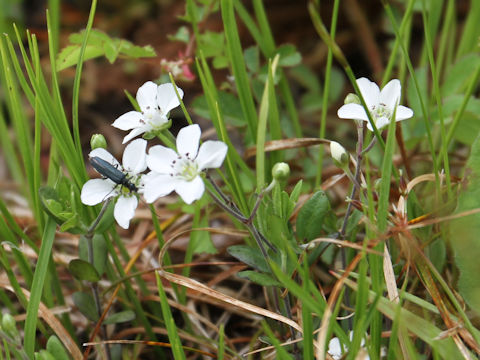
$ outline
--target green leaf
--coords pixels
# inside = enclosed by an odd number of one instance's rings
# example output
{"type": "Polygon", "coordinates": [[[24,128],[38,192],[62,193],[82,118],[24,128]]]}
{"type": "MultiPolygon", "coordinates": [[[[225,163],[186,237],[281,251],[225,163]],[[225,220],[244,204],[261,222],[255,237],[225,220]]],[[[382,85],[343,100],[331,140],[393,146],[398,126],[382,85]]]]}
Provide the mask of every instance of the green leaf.
{"type": "Polygon", "coordinates": [[[75,292],[72,296],[75,305],[84,316],[88,319],[94,322],[98,321],[99,316],[96,309],[94,300],[91,295],[81,292],[75,292]]]}
{"type": "MultiPolygon", "coordinates": [[[[480,99],[476,98],[472,96],[469,100],[464,111],[461,116],[457,125],[453,136],[458,141],[468,145],[472,145],[477,135],[480,131],[480,99]]],[[[465,96],[464,94],[455,94],[444,99],[443,113],[445,117],[454,117],[461,106],[465,96]]],[[[432,113],[432,118],[438,118],[438,111],[436,108],[432,113]]]]}
{"type": "MultiPolygon", "coordinates": [[[[198,254],[199,253],[215,254],[218,252],[211,239],[210,232],[208,231],[196,231],[194,236],[190,239],[195,242],[191,245],[193,248],[194,253],[198,254]]],[[[208,216],[203,216],[199,223],[199,227],[208,227],[208,216]]]]}
{"type": "Polygon", "coordinates": [[[260,61],[259,50],[257,46],[253,46],[244,50],[244,53],[245,63],[248,70],[255,74],[259,72],[260,66],[260,61]]]}
{"type": "MultiPolygon", "coordinates": [[[[313,72],[311,68],[303,64],[301,64],[293,68],[289,71],[289,75],[292,77],[309,92],[321,95],[322,89],[318,76],[313,72]]],[[[317,101],[320,102],[318,98],[317,97],[317,101]]]]}
{"type": "Polygon", "coordinates": [[[257,271],[246,270],[248,271],[242,271],[237,274],[240,278],[243,278],[248,279],[253,282],[262,286],[280,286],[281,284],[268,274],[256,272],[257,271]]]}
{"type": "Polygon", "coordinates": [[[182,42],[187,43],[190,41],[190,33],[188,27],[184,26],[181,26],[174,35],[168,35],[167,38],[172,41],[178,41],[182,42]]]}
{"type": "Polygon", "coordinates": [[[277,50],[277,52],[280,56],[279,65],[282,66],[287,66],[285,67],[294,66],[300,64],[302,58],[301,54],[297,51],[295,46],[291,44],[281,45],[277,50]]]}
{"type": "Polygon", "coordinates": [[[233,245],[235,246],[230,246],[227,250],[230,255],[242,262],[260,271],[265,273],[269,273],[270,269],[265,259],[262,254],[258,249],[254,248],[244,245],[233,245]]]}
{"type": "Polygon", "coordinates": [[[476,137],[480,132],[480,118],[478,113],[464,112],[462,117],[460,119],[456,130],[453,137],[460,142],[467,145],[472,145],[476,138],[476,137]]]}
{"type": "Polygon", "coordinates": [[[70,358],[64,347],[58,337],[54,335],[53,335],[48,339],[46,348],[49,353],[57,360],[69,360],[70,358]]]}
{"type": "Polygon", "coordinates": [[[111,316],[107,317],[103,323],[103,324],[107,325],[108,324],[113,324],[127,322],[134,320],[136,316],[135,315],[134,311],[130,310],[127,310],[120,312],[111,315],[111,316]]]}
{"type": "Polygon", "coordinates": [[[299,180],[292,191],[290,195],[290,200],[295,204],[296,204],[298,200],[301,193],[302,188],[303,184],[303,180],[299,180]]]}
{"type": "Polygon", "coordinates": [[[206,58],[219,56],[224,54],[225,40],[225,36],[223,32],[219,32],[205,31],[198,40],[198,45],[200,50],[203,51],[203,54],[206,58]]]}
{"type": "Polygon", "coordinates": [[[472,53],[459,59],[456,63],[450,66],[445,73],[446,75],[445,81],[443,83],[441,89],[442,97],[446,97],[450,95],[456,94],[463,90],[467,87],[472,75],[477,68],[480,61],[480,55],[476,53],[472,53]]]}
{"type": "MultiPolygon", "coordinates": [[[[409,107],[413,110],[416,117],[422,117],[423,112],[422,111],[421,103],[415,87],[415,83],[412,78],[410,78],[407,85],[407,96],[409,107]]],[[[423,67],[415,70],[415,76],[418,82],[421,95],[422,99],[428,99],[428,83],[427,68],[423,67]]]]}
{"type": "Polygon", "coordinates": [[[111,202],[110,202],[96,229],[96,234],[101,234],[105,232],[109,229],[111,228],[115,221],[113,214],[115,205],[113,201],[111,202]]]}
{"type": "Polygon", "coordinates": [[[91,282],[96,282],[100,280],[100,276],[95,267],[88,262],[80,259],[75,259],[69,262],[68,268],[70,273],[78,280],[83,280],[91,282]]]}
{"type": "MultiPolygon", "coordinates": [[[[153,57],[157,55],[151,46],[137,46],[126,40],[117,38],[113,38],[101,31],[92,29],[85,49],[84,60],[95,58],[103,55],[112,63],[121,55],[132,58],[153,57]]],[[[83,31],[78,33],[72,34],[69,38],[71,44],[62,49],[58,56],[57,63],[57,71],[60,71],[71,66],[76,65],[78,61],[85,32],[83,31]]]]}
{"type": "Polygon", "coordinates": [[[76,231],[78,223],[79,223],[77,215],[70,212],[62,212],[61,215],[69,218],[66,221],[61,224],[60,229],[61,232],[69,232],[76,231]]]}
{"type": "MultiPolygon", "coordinates": [[[[480,243],[477,236],[480,232],[480,215],[479,213],[467,216],[464,216],[459,219],[453,220],[450,225],[450,245],[454,251],[455,257],[455,262],[460,272],[458,284],[460,294],[462,295],[470,307],[479,314],[480,304],[480,278],[478,275],[480,269],[479,265],[480,253],[480,243]]],[[[456,214],[466,211],[480,208],[480,137],[477,138],[472,146],[471,154],[466,166],[466,173],[470,173],[466,179],[466,186],[460,194],[456,210],[456,214]]]]}
{"type": "MultiPolygon", "coordinates": [[[[246,124],[245,120],[242,114],[242,109],[239,101],[237,97],[230,93],[223,91],[218,91],[218,99],[221,112],[222,111],[225,121],[229,124],[235,126],[245,126],[246,124]]],[[[210,115],[208,104],[205,95],[203,95],[195,98],[193,102],[193,111],[198,115],[204,118],[209,119],[210,115]]]]}
{"type": "Polygon", "coordinates": [[[43,209],[49,216],[53,218],[56,223],[61,226],[61,231],[76,234],[83,232],[85,226],[84,225],[79,218],[77,209],[73,208],[71,203],[76,200],[69,201],[70,198],[74,199],[76,195],[72,188],[72,184],[66,185],[64,183],[65,178],[62,178],[58,184],[57,189],[48,186],[44,186],[39,189],[39,196],[43,209]]]}
{"type": "MultiPolygon", "coordinates": [[[[93,248],[93,264],[99,276],[102,276],[105,270],[106,265],[107,261],[108,253],[107,245],[105,239],[102,235],[97,234],[92,238],[93,248]]],[[[83,235],[79,241],[79,255],[80,259],[86,262],[88,261],[88,245],[87,240],[83,235]]]]}
{"type": "Polygon", "coordinates": [[[311,240],[317,237],[321,232],[324,220],[325,217],[330,210],[330,203],[324,191],[318,191],[304,204],[299,213],[296,224],[297,235],[299,239],[311,240]]]}
{"type": "Polygon", "coordinates": [[[35,354],[35,360],[56,360],[56,358],[48,351],[43,349],[36,353],[35,354]]]}

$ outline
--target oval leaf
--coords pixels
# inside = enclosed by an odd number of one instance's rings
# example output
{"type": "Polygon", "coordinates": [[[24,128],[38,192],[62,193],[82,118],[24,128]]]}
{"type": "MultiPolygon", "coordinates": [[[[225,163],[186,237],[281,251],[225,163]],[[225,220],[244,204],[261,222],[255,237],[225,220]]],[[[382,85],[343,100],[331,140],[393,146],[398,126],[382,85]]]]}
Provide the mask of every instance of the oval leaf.
{"type": "Polygon", "coordinates": [[[90,320],[94,322],[98,321],[99,316],[96,309],[94,304],[94,300],[91,295],[81,292],[75,292],[72,296],[74,304],[85,317],[90,320]]]}
{"type": "Polygon", "coordinates": [[[296,225],[297,236],[301,239],[311,240],[317,237],[321,232],[325,217],[330,210],[330,203],[324,191],[317,191],[303,206],[298,215],[296,225]]]}
{"type": "Polygon", "coordinates": [[[270,275],[264,273],[260,273],[253,271],[248,270],[246,271],[242,271],[237,274],[239,277],[248,279],[255,283],[256,283],[262,286],[281,286],[281,284],[270,276],[270,275]]]}
{"type": "Polygon", "coordinates": [[[113,324],[127,322],[131,321],[135,319],[135,313],[131,310],[128,310],[124,311],[113,314],[104,320],[103,324],[113,324]]]}
{"type": "Polygon", "coordinates": [[[61,360],[69,360],[70,358],[64,347],[58,337],[54,335],[51,335],[47,342],[47,346],[46,348],[49,353],[53,355],[54,359],[61,360]]]}
{"type": "Polygon", "coordinates": [[[69,272],[78,280],[83,280],[91,282],[96,282],[100,280],[100,276],[94,266],[88,262],[80,259],[75,259],[71,261],[68,266],[69,272]]]}
{"type": "MultiPolygon", "coordinates": [[[[105,270],[108,254],[107,245],[105,239],[102,235],[96,234],[93,238],[93,249],[94,259],[93,264],[99,276],[102,276],[105,270]]],[[[82,236],[79,241],[79,255],[80,259],[84,261],[88,261],[88,246],[86,238],[82,236]]]]}
{"type": "Polygon", "coordinates": [[[270,273],[270,269],[260,250],[252,248],[248,246],[242,245],[237,245],[233,246],[230,246],[227,250],[229,254],[244,263],[262,272],[270,273]]]}

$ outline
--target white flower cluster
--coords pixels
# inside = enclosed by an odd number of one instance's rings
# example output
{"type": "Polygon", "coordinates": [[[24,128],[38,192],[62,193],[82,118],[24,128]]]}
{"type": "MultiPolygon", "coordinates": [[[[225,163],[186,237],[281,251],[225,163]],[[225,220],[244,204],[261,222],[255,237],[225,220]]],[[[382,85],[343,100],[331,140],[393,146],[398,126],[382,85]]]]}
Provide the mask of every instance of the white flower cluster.
{"type": "MultiPolygon", "coordinates": [[[[222,165],[228,149],[226,143],[219,141],[206,141],[200,146],[201,129],[195,124],[184,127],[179,131],[176,141],[176,151],[160,145],[152,146],[146,154],[147,142],[143,139],[136,139],[127,145],[123,153],[122,165],[105,149],[99,148],[92,150],[89,155],[90,159],[98,158],[107,162],[109,167],[101,174],[112,174],[112,176],[99,179],[91,179],[84,184],[81,194],[81,201],[87,205],[95,205],[112,197],[116,198],[114,217],[121,227],[127,229],[138,204],[138,195],[142,193],[147,203],[152,203],[160,197],[165,196],[174,191],[188,204],[201,198],[204,192],[204,185],[201,174],[204,169],[218,168],[222,165]],[[151,170],[148,174],[143,174],[147,167],[151,170]]],[[[173,84],[169,83],[158,85],[152,82],[147,82],[138,89],[136,99],[141,111],[130,111],[116,119],[112,126],[131,132],[124,138],[123,144],[143,133],[156,133],[167,128],[170,123],[168,116],[169,112],[180,104],[177,94],[183,99],[183,91],[177,87],[176,92],[173,84]]]]}

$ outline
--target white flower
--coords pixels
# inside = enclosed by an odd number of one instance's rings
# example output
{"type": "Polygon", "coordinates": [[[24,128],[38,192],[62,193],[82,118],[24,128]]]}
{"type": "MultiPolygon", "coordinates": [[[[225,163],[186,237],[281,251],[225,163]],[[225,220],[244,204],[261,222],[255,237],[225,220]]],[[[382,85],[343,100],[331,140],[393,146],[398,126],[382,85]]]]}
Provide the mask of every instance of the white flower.
{"type": "MultiPolygon", "coordinates": [[[[136,95],[136,99],[142,112],[134,111],[128,112],[116,119],[112,125],[113,126],[122,130],[132,130],[129,134],[123,138],[123,144],[141,134],[146,132],[163,130],[169,121],[168,114],[172,109],[180,105],[179,100],[175,92],[173,83],[167,83],[158,85],[150,81],[142,85],[138,90],[136,95]]],[[[177,87],[180,98],[183,98],[183,91],[177,87]]]]}
{"type": "MultiPolygon", "coordinates": [[[[342,350],[342,348],[339,340],[336,336],[329,341],[328,349],[327,351],[330,356],[335,360],[340,360],[344,354],[348,352],[348,348],[344,345],[342,350]]],[[[349,337],[351,342],[353,339],[353,331],[350,331],[349,337]]],[[[362,358],[362,359],[366,360],[370,359],[367,353],[362,358]]],[[[363,347],[365,343],[364,339],[362,339],[361,342],[360,346],[363,347]]]]}
{"type": "MultiPolygon", "coordinates": [[[[395,121],[400,121],[413,117],[413,111],[408,107],[397,105],[400,101],[401,95],[401,85],[399,79],[394,79],[387,83],[381,91],[377,85],[366,78],[357,79],[358,86],[377,128],[380,129],[388,125],[396,107],[396,116],[395,121]]],[[[362,105],[354,103],[349,103],[342,106],[338,111],[338,116],[342,118],[360,120],[368,122],[367,127],[370,131],[374,131],[368,119],[367,113],[362,105]]]]}
{"type": "Polygon", "coordinates": [[[196,200],[200,199],[204,191],[204,184],[200,175],[204,169],[220,167],[224,160],[228,147],[224,142],[218,141],[206,141],[199,148],[199,144],[201,133],[200,127],[195,124],[183,128],[179,131],[176,142],[177,152],[169,148],[159,145],[151,147],[147,158],[147,165],[152,171],[145,176],[144,196],[148,204],[160,197],[167,195],[173,191],[180,195],[185,203],[189,204],[196,200]]]}
{"type": "MultiPolygon", "coordinates": [[[[115,182],[108,178],[89,179],[84,185],[81,192],[81,199],[82,203],[92,206],[97,204],[111,197],[116,197],[117,199],[114,210],[114,217],[119,225],[124,229],[128,229],[130,221],[133,217],[138,204],[138,200],[135,192],[130,190],[126,187],[115,182]]],[[[123,166],[107,151],[102,148],[93,149],[89,154],[89,158],[98,157],[106,161],[127,176],[128,181],[134,185],[141,193],[143,190],[142,177],[141,173],[146,170],[146,148],[147,142],[142,139],[137,139],[128,144],[124,150],[122,162],[123,166]]]]}

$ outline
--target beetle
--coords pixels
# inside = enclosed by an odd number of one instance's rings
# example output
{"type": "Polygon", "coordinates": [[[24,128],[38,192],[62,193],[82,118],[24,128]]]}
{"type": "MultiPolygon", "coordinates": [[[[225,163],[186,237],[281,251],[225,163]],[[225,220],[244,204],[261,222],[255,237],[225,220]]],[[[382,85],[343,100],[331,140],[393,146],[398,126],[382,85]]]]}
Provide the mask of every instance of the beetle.
{"type": "Polygon", "coordinates": [[[138,189],[136,185],[130,181],[126,174],[121,171],[113,165],[105,160],[97,156],[95,156],[90,158],[90,162],[96,171],[105,177],[111,180],[117,184],[125,187],[132,192],[138,192],[138,189]]]}

